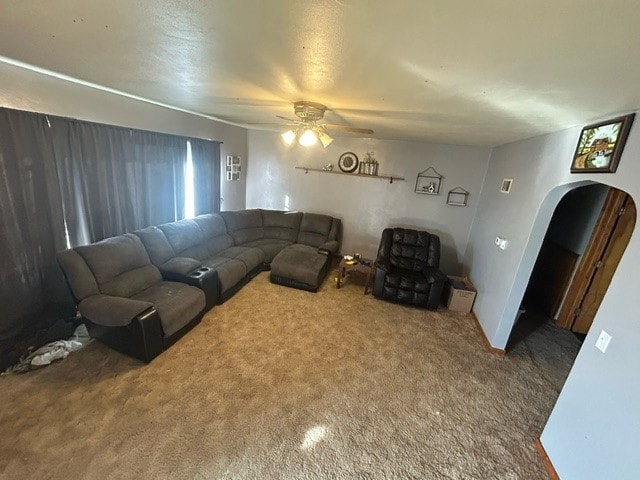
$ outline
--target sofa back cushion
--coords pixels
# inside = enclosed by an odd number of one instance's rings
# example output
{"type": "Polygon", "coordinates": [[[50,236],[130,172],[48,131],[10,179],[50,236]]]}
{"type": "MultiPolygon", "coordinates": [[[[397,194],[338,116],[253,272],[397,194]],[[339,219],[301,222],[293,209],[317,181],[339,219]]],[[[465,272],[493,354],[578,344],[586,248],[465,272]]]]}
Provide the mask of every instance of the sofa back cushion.
{"type": "Polygon", "coordinates": [[[264,232],[264,238],[283,240],[294,243],[297,239],[303,214],[300,212],[293,212],[270,210],[262,210],[262,216],[264,232]]]}
{"type": "Polygon", "coordinates": [[[207,250],[208,255],[212,256],[225,249],[233,246],[233,238],[227,233],[227,229],[223,218],[217,214],[206,214],[198,216],[193,219],[201,228],[205,241],[204,245],[207,250]]]}
{"type": "Polygon", "coordinates": [[[225,222],[228,232],[233,238],[235,245],[241,245],[245,243],[250,242],[264,238],[264,234],[261,211],[257,209],[250,209],[252,210],[220,212],[225,222]]]}
{"type": "Polygon", "coordinates": [[[440,251],[440,241],[438,236],[424,231],[418,231],[410,229],[394,228],[389,259],[392,265],[397,267],[414,271],[419,271],[426,267],[439,267],[440,251]]]}
{"type": "Polygon", "coordinates": [[[176,254],[164,233],[161,229],[155,226],[151,226],[134,232],[134,234],[140,238],[150,258],[151,262],[155,265],[161,265],[177,255],[176,254]]]}
{"type": "Polygon", "coordinates": [[[72,292],[73,296],[78,303],[88,296],[95,295],[100,293],[95,277],[82,257],[74,250],[71,249],[57,254],[58,262],[64,274],[68,284],[72,292]]]}
{"type": "Polygon", "coordinates": [[[330,216],[310,213],[304,213],[301,221],[299,234],[296,242],[311,246],[317,247],[330,240],[339,240],[341,221],[330,216]]]}
{"type": "Polygon", "coordinates": [[[117,296],[129,297],[145,289],[162,280],[159,270],[151,264],[149,257],[141,241],[136,235],[126,234],[120,236],[109,238],[90,245],[78,247],[74,250],[83,258],[94,277],[100,293],[117,296]]]}
{"type": "Polygon", "coordinates": [[[204,235],[199,225],[194,220],[188,219],[178,221],[160,225],[159,227],[165,235],[176,256],[190,256],[185,253],[188,249],[202,245],[205,241],[204,235]]]}

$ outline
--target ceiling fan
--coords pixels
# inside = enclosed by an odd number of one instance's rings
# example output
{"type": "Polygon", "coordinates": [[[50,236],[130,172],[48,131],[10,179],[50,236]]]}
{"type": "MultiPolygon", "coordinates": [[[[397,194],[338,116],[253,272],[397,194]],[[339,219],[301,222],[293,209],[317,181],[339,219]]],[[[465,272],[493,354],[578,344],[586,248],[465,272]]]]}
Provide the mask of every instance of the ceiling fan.
{"type": "Polygon", "coordinates": [[[297,139],[299,144],[306,147],[315,145],[319,140],[325,149],[333,140],[328,131],[335,131],[364,134],[370,135],[374,133],[372,129],[357,128],[344,125],[321,123],[327,108],[324,104],[307,101],[298,101],[294,103],[294,113],[299,119],[292,119],[280,116],[276,116],[291,123],[286,124],[291,128],[281,135],[286,144],[290,145],[297,139]]]}

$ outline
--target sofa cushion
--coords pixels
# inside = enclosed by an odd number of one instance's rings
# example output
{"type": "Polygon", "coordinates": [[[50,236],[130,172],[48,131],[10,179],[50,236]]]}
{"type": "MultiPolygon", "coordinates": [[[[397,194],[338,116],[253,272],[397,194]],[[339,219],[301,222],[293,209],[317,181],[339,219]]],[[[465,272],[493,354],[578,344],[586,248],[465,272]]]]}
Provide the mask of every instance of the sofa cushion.
{"type": "Polygon", "coordinates": [[[212,238],[205,243],[209,256],[215,256],[221,251],[234,245],[233,239],[229,234],[224,234],[212,238]]]}
{"type": "Polygon", "coordinates": [[[264,236],[261,211],[256,208],[251,210],[222,212],[221,213],[227,228],[227,232],[233,237],[235,245],[241,245],[245,243],[263,238],[264,236]]]}
{"type": "Polygon", "coordinates": [[[291,244],[291,242],[281,240],[266,238],[264,239],[258,240],[244,244],[244,246],[249,247],[254,247],[259,249],[263,251],[264,255],[264,262],[269,264],[278,253],[291,244]]]}
{"type": "Polygon", "coordinates": [[[220,293],[223,294],[228,290],[243,280],[248,272],[247,268],[244,262],[226,257],[210,257],[203,262],[204,266],[213,268],[217,270],[220,293]]]}
{"type": "Polygon", "coordinates": [[[304,213],[301,221],[299,235],[298,233],[297,242],[306,245],[317,247],[329,240],[329,235],[331,231],[333,222],[334,219],[330,216],[310,213],[304,213]]]}
{"type": "Polygon", "coordinates": [[[263,225],[264,231],[264,237],[268,239],[273,239],[284,240],[292,243],[296,241],[300,227],[303,214],[300,212],[293,212],[270,210],[262,210],[263,225]]]}
{"type": "Polygon", "coordinates": [[[197,245],[192,246],[180,252],[179,257],[185,257],[195,259],[201,261],[210,256],[209,248],[206,243],[202,243],[197,245]]]}
{"type": "Polygon", "coordinates": [[[275,257],[271,263],[271,273],[272,277],[278,277],[291,280],[305,285],[316,291],[322,281],[326,265],[330,260],[328,256],[317,252],[316,248],[310,246],[299,244],[294,244],[285,248],[275,257]]]}
{"type": "Polygon", "coordinates": [[[159,266],[160,272],[167,272],[176,274],[181,275],[186,275],[198,268],[203,264],[199,261],[192,258],[186,257],[175,257],[170,260],[159,266]]]}
{"type": "Polygon", "coordinates": [[[151,226],[134,232],[134,234],[140,238],[150,258],[151,262],[155,265],[160,265],[175,256],[175,253],[162,230],[155,226],[151,226]]]}
{"type": "Polygon", "coordinates": [[[148,265],[124,272],[111,280],[100,285],[100,290],[103,294],[121,297],[130,297],[141,291],[146,289],[162,280],[162,276],[158,268],[150,264],[148,265]]]}
{"type": "Polygon", "coordinates": [[[93,244],[79,247],[75,249],[83,258],[93,274],[99,289],[101,293],[125,296],[130,296],[160,280],[161,276],[157,268],[152,266],[147,253],[140,239],[131,233],[120,236],[109,238],[93,244]],[[136,273],[140,274],[140,278],[133,278],[137,275],[122,275],[137,269],[141,269],[136,273]],[[151,268],[142,269],[148,266],[151,268]]]}
{"type": "Polygon", "coordinates": [[[244,263],[248,272],[256,268],[264,262],[265,255],[263,251],[257,248],[241,246],[237,246],[235,247],[231,247],[218,253],[218,256],[234,259],[244,263]]]}
{"type": "Polygon", "coordinates": [[[72,249],[58,253],[57,257],[74,297],[79,302],[85,298],[90,296],[100,294],[99,289],[94,276],[84,259],[74,250],[72,249]]]}
{"type": "Polygon", "coordinates": [[[132,297],[132,299],[152,303],[159,315],[165,338],[170,336],[189,323],[205,309],[205,295],[200,289],[182,283],[162,281],[146,289],[132,297]]]}
{"type": "Polygon", "coordinates": [[[226,235],[227,231],[225,223],[222,217],[218,214],[206,214],[204,215],[200,215],[194,218],[193,221],[198,224],[203,233],[205,239],[221,235],[226,235]]]}
{"type": "Polygon", "coordinates": [[[205,241],[205,237],[199,225],[193,220],[189,219],[185,219],[177,222],[168,223],[158,226],[164,233],[168,241],[172,247],[176,255],[189,256],[181,254],[187,249],[201,244],[205,241]]]}

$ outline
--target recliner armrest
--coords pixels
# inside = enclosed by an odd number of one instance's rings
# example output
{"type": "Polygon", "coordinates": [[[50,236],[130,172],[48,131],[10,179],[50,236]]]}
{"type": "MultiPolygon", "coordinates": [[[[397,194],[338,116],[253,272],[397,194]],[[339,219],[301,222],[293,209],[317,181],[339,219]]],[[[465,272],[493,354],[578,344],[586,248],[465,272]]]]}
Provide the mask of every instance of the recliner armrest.
{"type": "Polygon", "coordinates": [[[331,240],[324,243],[318,247],[318,252],[327,255],[335,255],[338,251],[340,244],[339,242],[335,240],[331,240]]]}
{"type": "Polygon", "coordinates": [[[423,275],[426,277],[428,283],[432,284],[435,283],[443,283],[447,280],[447,276],[437,268],[433,267],[424,267],[422,270],[423,275]]]}
{"type": "Polygon", "coordinates": [[[166,280],[174,280],[176,276],[185,276],[202,266],[201,262],[195,259],[187,257],[175,257],[159,266],[159,269],[166,280]]]}
{"type": "Polygon", "coordinates": [[[90,296],[84,299],[79,303],[78,308],[81,315],[85,318],[98,325],[113,327],[117,327],[129,325],[137,316],[148,310],[153,308],[153,304],[148,302],[121,297],[117,297],[108,295],[99,294],[90,296]]]}
{"type": "Polygon", "coordinates": [[[218,273],[216,269],[211,267],[203,267],[201,262],[192,258],[182,257],[175,257],[159,267],[164,280],[179,282],[200,288],[205,293],[206,299],[206,304],[205,311],[209,310],[218,303],[219,297],[219,286],[218,273]]]}

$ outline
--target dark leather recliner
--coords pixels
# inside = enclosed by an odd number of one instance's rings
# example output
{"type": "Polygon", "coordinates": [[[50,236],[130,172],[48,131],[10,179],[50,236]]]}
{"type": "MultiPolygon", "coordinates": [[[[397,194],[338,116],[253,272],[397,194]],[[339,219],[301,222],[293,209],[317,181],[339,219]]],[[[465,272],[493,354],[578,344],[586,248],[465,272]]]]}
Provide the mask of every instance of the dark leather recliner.
{"type": "Polygon", "coordinates": [[[378,298],[410,304],[436,310],[440,302],[443,287],[447,277],[439,270],[440,252],[440,240],[438,236],[427,232],[401,228],[388,228],[383,231],[375,266],[376,266],[373,295],[378,298]]]}

